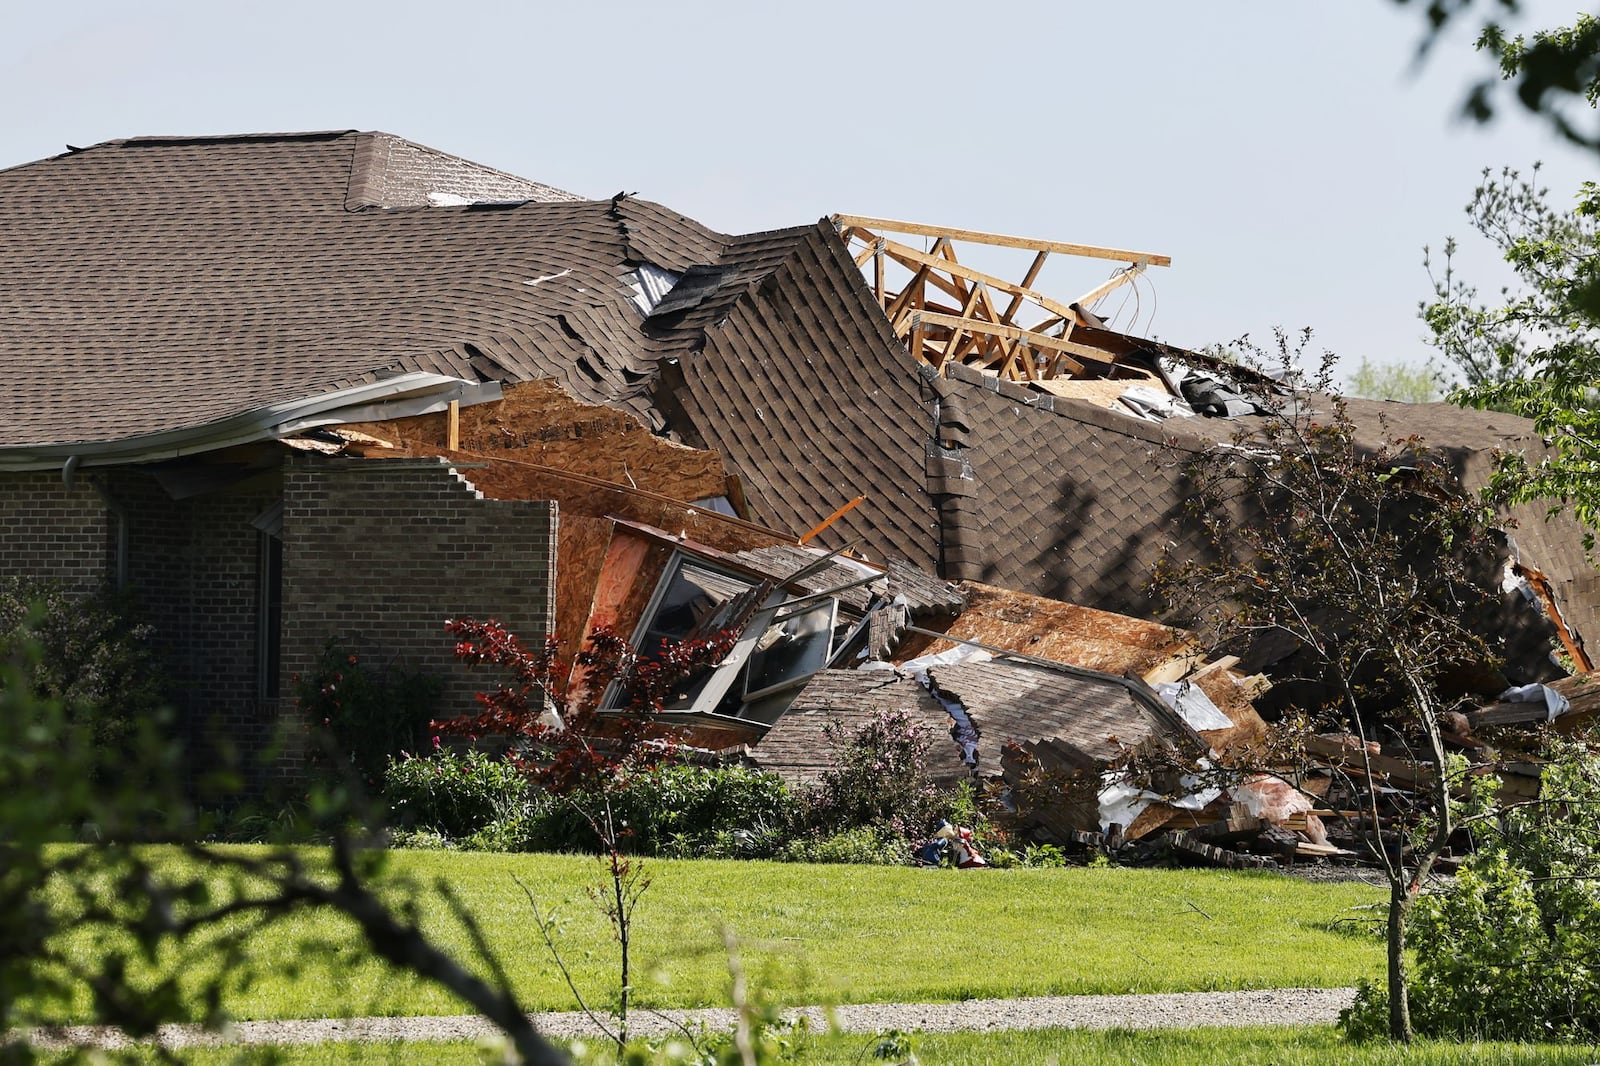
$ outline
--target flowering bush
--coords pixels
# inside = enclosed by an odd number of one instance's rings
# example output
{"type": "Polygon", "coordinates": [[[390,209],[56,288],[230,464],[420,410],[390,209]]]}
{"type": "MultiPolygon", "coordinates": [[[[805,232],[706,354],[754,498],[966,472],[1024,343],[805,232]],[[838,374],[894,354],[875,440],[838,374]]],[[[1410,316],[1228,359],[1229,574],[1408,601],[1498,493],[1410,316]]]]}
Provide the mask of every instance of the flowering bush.
{"type": "Polygon", "coordinates": [[[105,592],[86,597],[70,595],[58,585],[32,578],[0,578],[0,661],[12,658],[25,644],[32,649],[32,668],[29,675],[35,697],[59,701],[73,725],[88,725],[97,746],[110,753],[124,750],[140,724],[159,720],[165,701],[165,682],[157,661],[153,628],[136,622],[129,599],[105,592]]]}
{"type": "Polygon", "coordinates": [[[814,829],[829,833],[859,827],[878,827],[907,842],[924,836],[949,812],[950,798],[941,794],[927,771],[928,736],[926,729],[901,710],[884,711],[852,730],[834,721],[824,727],[824,737],[833,749],[833,764],[808,796],[808,821],[814,829]]]}

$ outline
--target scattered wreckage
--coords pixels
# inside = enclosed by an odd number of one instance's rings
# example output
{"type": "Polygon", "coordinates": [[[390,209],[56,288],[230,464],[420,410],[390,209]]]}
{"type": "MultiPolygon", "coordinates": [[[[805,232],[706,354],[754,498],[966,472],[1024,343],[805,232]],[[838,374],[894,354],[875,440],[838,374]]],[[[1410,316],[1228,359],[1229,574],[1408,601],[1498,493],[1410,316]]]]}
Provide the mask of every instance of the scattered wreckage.
{"type": "MultiPolygon", "coordinates": [[[[820,548],[820,537],[868,498],[857,495],[798,539],[753,521],[740,476],[729,472],[717,454],[668,441],[629,416],[574,400],[552,381],[507,385],[499,401],[395,420],[334,426],[289,444],[346,459],[438,458],[493,499],[555,499],[562,510],[555,609],[558,630],[568,641],[601,625],[630,635],[639,650],[728,630],[739,635],[726,661],[686,686],[662,715],[662,728],[701,759],[752,764],[804,787],[830,765],[824,726],[862,724],[887,711],[900,712],[936,736],[928,769],[939,785],[975,780],[1026,809],[1025,829],[1046,842],[1242,869],[1327,859],[1359,861],[1374,838],[1400,848],[1385,811],[1409,805],[1432,771],[1404,751],[1333,734],[1307,738],[1299,762],[1226,777],[1203,772],[1262,739],[1285,704],[1272,700],[1274,660],[1210,659],[1191,634],[1167,625],[971,580],[948,582],[903,559],[870,560],[852,545],[820,548]],[[1148,781],[1128,770],[1130,753],[1154,749],[1200,770],[1148,781]]],[[[1084,308],[1096,297],[1056,305],[1019,285],[958,265],[949,239],[940,235],[928,254],[877,235],[909,224],[837,216],[844,238],[864,245],[863,263],[896,334],[932,377],[944,439],[928,460],[951,482],[961,478],[951,459],[972,419],[950,384],[969,383],[1050,412],[1056,402],[1088,403],[1133,422],[1198,425],[1253,416],[1258,408],[1211,357],[1114,334],[1084,308]],[[1033,328],[1017,325],[1016,309],[1037,304],[1050,316],[1033,328]],[[913,271],[899,289],[884,283],[884,259],[913,271]],[[961,301],[958,310],[929,298],[929,292],[961,301]],[[1011,300],[1003,313],[991,299],[996,292],[1011,300]]],[[[1489,733],[1501,747],[1493,767],[1507,796],[1537,796],[1538,766],[1506,743],[1507,727],[1574,724],[1600,708],[1582,676],[1560,680],[1545,651],[1555,641],[1583,673],[1592,664],[1546,575],[1507,556],[1501,608],[1521,660],[1503,699],[1451,719],[1446,739],[1459,750],[1484,751],[1489,733]]],[[[984,862],[958,826],[930,839],[924,859],[974,867],[984,862]]],[[[1161,258],[1116,252],[1131,262],[1113,281],[1124,284],[1161,258]]],[[[1209,426],[1188,438],[1198,448],[1225,438],[1209,426]]],[[[600,705],[625,714],[623,693],[606,691],[600,705]]],[[[1035,262],[1066,247],[1039,243],[1035,262]]]]}
{"type": "MultiPolygon", "coordinates": [[[[1207,355],[1136,335],[1106,310],[1171,262],[1160,255],[841,214],[761,234],[726,235],[633,195],[594,201],[376,131],[112,140],[0,172],[0,270],[8,327],[0,337],[0,383],[12,415],[0,425],[0,571],[57,579],[70,588],[135,587],[163,646],[196,745],[281,752],[257,785],[294,782],[300,754],[269,741],[297,721],[291,689],[333,639],[357,637],[410,669],[438,674],[456,706],[475,690],[438,631],[442,617],[491,614],[526,637],[554,632],[571,645],[601,622],[641,644],[713,627],[739,630],[735,654],[680,697],[666,716],[686,743],[805,781],[825,765],[820,727],[897,706],[953,738],[933,760],[944,781],[978,776],[1022,789],[1038,776],[1069,775],[1092,786],[1039,805],[1036,831],[1069,842],[1079,833],[1241,855],[1262,839],[1300,858],[1342,844],[1334,811],[1353,809],[1332,784],[1313,807],[1292,811],[1262,782],[1212,797],[1182,786],[1113,790],[1100,777],[1129,750],[1156,743],[1189,760],[1247,745],[1298,698],[1281,660],[1210,659],[1187,634],[1155,623],[1146,580],[1163,550],[1198,545],[1175,452],[1204,453],[1256,414],[1250,390],[1276,387],[1207,355]],[[1046,273],[1073,266],[1094,276],[1055,282],[1046,273]]],[[[1503,688],[1548,683],[1571,701],[1550,728],[1586,719],[1590,697],[1548,655],[1558,645],[1574,672],[1592,669],[1581,635],[1600,632],[1600,580],[1573,519],[1520,508],[1486,627],[1502,638],[1503,688]]],[[[1540,452],[1530,422],[1491,412],[1350,400],[1349,414],[1367,440],[1416,434],[1446,454],[1467,491],[1486,483],[1498,448],[1540,452]]],[[[1501,774],[1521,782],[1501,732],[1537,725],[1540,704],[1503,703],[1468,712],[1459,743],[1501,743],[1501,774]]],[[[1406,754],[1385,748],[1362,763],[1393,789],[1407,788],[1406,754]]],[[[1313,780],[1349,760],[1338,738],[1293,770],[1313,780]]]]}

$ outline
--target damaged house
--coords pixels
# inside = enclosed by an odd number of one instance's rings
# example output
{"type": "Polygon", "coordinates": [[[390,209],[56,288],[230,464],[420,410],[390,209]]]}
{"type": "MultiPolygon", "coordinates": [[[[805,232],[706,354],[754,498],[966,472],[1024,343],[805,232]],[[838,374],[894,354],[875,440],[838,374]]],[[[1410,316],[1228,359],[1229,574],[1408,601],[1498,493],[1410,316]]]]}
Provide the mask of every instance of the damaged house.
{"type": "MultiPolygon", "coordinates": [[[[742,633],[732,658],[672,708],[696,745],[739,750],[798,781],[818,772],[818,722],[898,706],[955,735],[941,773],[995,773],[1009,741],[1069,766],[1093,766],[1140,739],[1213,747],[1255,732],[1272,661],[1209,660],[1182,632],[1152,622],[1144,585],[1162,544],[1188,544],[1181,473],[1162,450],[1212,448],[1253,408],[1218,382],[1213,359],[1108,329],[1095,302],[1167,260],[1158,255],[845,216],[733,237],[631,195],[592,201],[380,133],[337,131],[202,138],[146,137],[108,142],[0,172],[0,395],[0,572],[133,590],[159,637],[192,730],[259,747],[291,713],[291,683],[337,637],[447,680],[445,699],[459,707],[477,685],[452,660],[443,618],[492,615],[528,639],[552,632],[573,643],[599,623],[650,644],[719,627],[742,633]],[[1116,264],[1111,278],[1074,298],[1057,301],[1033,287],[1051,255],[1116,264]],[[1017,281],[966,265],[969,247],[1020,255],[1017,281]]],[[[1600,630],[1600,588],[1573,523],[1528,512],[1508,541],[1504,599],[1497,617],[1512,683],[1552,679],[1551,641],[1586,668],[1583,636],[1600,630]]],[[[1448,452],[1467,488],[1483,483],[1495,448],[1540,446],[1522,420],[1489,413],[1352,401],[1352,413],[1372,435],[1417,433],[1448,452]]]]}

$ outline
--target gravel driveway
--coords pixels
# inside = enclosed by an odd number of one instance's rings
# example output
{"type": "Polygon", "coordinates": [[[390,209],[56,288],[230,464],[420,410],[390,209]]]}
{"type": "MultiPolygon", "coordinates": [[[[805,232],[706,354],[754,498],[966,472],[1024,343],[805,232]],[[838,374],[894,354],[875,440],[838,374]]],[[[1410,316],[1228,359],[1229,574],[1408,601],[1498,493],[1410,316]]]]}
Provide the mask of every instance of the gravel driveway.
{"type": "MultiPolygon", "coordinates": [[[[1064,1027],[1089,1029],[1331,1024],[1352,1000],[1354,989],[1277,989],[1252,991],[1048,997],[914,1004],[861,1004],[831,1008],[807,1007],[790,1011],[788,1017],[805,1016],[816,1029],[827,1029],[830,1021],[843,1031],[868,1033],[881,1029],[937,1031],[1030,1029],[1064,1027]]],[[[238,1023],[226,1033],[212,1033],[193,1026],[163,1027],[157,1041],[170,1048],[212,1044],[302,1044],[347,1041],[471,1040],[496,1034],[493,1026],[477,1015],[270,1021],[238,1023]]],[[[731,1028],[736,1018],[731,1008],[634,1013],[631,1028],[640,1035],[659,1035],[674,1030],[673,1022],[719,1029],[731,1028]]],[[[77,1027],[33,1033],[34,1044],[45,1049],[75,1046],[125,1047],[131,1042],[117,1030],[95,1027],[77,1027]]],[[[597,1035],[592,1023],[580,1012],[535,1014],[538,1030],[553,1037],[597,1035]]]]}

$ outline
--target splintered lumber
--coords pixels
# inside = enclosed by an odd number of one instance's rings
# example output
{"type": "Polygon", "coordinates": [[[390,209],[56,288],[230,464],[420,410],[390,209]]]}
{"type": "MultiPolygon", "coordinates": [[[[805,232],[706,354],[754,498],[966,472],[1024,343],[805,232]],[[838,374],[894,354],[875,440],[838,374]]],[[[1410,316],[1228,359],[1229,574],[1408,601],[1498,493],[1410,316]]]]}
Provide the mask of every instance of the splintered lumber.
{"type": "Polygon", "coordinates": [[[884,231],[951,239],[998,246],[1137,263],[1143,262],[1153,266],[1167,267],[1171,265],[1171,256],[1088,245],[1043,240],[864,216],[834,214],[831,219],[839,228],[864,228],[875,232],[884,231]]]}
{"type": "Polygon", "coordinates": [[[1113,377],[1120,363],[1143,367],[1149,342],[1108,331],[1089,306],[1154,266],[1170,266],[1170,257],[1147,252],[1027,238],[840,213],[831,217],[858,268],[867,274],[873,294],[897,336],[914,360],[938,368],[953,362],[983,368],[1007,380],[1037,382],[1059,377],[1113,377]],[[1053,298],[1035,287],[1041,269],[1050,254],[1120,261],[1126,265],[1072,302],[1053,298]],[[1034,252],[1019,282],[960,263],[956,243],[1034,252]],[[931,247],[919,248],[886,235],[933,238],[931,247]],[[1074,332],[1079,327],[1097,327],[1092,333],[1101,343],[1080,343],[1074,332]],[[1031,326],[1017,316],[1030,307],[1031,326]]]}

